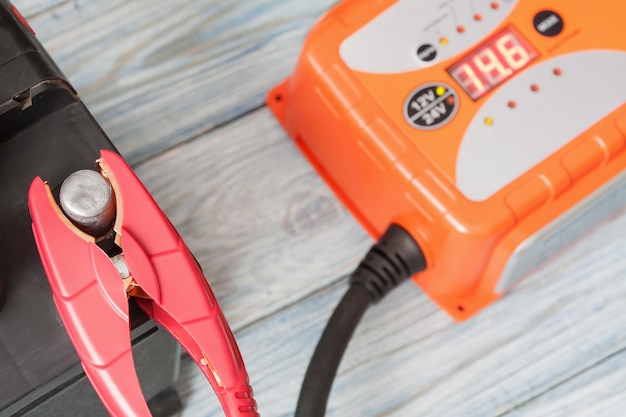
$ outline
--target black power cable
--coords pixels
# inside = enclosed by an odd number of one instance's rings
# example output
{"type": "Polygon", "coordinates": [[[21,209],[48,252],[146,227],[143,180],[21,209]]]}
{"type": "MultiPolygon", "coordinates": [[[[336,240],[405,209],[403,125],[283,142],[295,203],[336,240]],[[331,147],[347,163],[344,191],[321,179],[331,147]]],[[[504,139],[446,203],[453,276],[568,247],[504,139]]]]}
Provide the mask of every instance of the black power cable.
{"type": "Polygon", "coordinates": [[[408,232],[400,226],[392,224],[378,242],[370,250],[350,278],[350,286],[331,316],[315,350],[304,378],[294,417],[323,417],[334,378],[346,348],[355,329],[370,304],[376,303],[400,283],[426,268],[425,258],[419,246],[408,232]]]}

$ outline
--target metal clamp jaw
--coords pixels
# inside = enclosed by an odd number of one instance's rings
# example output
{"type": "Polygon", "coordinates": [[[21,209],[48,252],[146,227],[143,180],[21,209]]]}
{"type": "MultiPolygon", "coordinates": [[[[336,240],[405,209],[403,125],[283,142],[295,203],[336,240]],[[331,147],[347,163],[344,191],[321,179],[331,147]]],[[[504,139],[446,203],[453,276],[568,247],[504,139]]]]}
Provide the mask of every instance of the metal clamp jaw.
{"type": "Polygon", "coordinates": [[[56,306],[88,377],[110,414],[119,417],[148,417],[150,413],[142,394],[134,367],[130,340],[128,298],[132,296],[151,319],[169,331],[187,351],[208,379],[228,417],[259,417],[244,364],[233,336],[219,306],[198,265],[179,235],[130,168],[118,154],[103,150],[98,161],[100,172],[112,188],[115,208],[112,227],[103,238],[112,240],[117,252],[114,259],[100,247],[102,237],[86,233],[68,219],[57,204],[47,184],[39,178],[34,179],[29,191],[29,207],[33,223],[33,231],[42,262],[49,280],[56,306]]]}

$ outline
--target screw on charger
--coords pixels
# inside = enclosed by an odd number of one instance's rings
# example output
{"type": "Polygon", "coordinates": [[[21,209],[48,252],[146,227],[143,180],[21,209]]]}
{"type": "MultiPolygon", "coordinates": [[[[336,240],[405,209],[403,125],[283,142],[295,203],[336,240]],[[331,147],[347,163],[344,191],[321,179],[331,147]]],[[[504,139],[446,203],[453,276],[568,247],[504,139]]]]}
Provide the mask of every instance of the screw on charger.
{"type": "Polygon", "coordinates": [[[59,197],[61,207],[66,216],[81,230],[95,237],[100,237],[109,232],[115,218],[115,198],[112,187],[105,177],[97,171],[89,170],[79,170],[67,177],[61,186],[59,197]]]}

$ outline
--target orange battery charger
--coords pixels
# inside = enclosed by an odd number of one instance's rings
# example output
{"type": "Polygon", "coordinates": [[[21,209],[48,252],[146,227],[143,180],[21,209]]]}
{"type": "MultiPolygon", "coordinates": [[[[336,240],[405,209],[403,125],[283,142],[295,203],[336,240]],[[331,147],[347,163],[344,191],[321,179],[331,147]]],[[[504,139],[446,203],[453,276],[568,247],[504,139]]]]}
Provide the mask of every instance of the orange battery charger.
{"type": "Polygon", "coordinates": [[[440,306],[457,320],[464,320],[510,290],[523,276],[626,204],[626,37],[623,32],[626,3],[600,0],[591,5],[566,0],[434,1],[404,0],[344,0],[317,23],[308,36],[293,75],[272,90],[267,97],[270,108],[304,154],[345,205],[374,238],[378,238],[392,221],[404,227],[422,247],[428,268],[413,279],[440,306]]]}

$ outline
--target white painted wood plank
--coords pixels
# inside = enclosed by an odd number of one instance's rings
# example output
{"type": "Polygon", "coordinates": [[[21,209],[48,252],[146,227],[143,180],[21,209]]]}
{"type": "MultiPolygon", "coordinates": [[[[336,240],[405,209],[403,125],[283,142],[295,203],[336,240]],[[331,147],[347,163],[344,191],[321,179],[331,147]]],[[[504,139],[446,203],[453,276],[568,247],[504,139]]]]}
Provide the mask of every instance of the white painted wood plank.
{"type": "Polygon", "coordinates": [[[22,15],[28,19],[31,19],[40,14],[52,11],[55,7],[72,0],[10,0],[19,10],[22,15]]]}
{"type": "MultiPolygon", "coordinates": [[[[296,0],[285,1],[255,0],[238,1],[222,0],[179,0],[175,2],[161,2],[149,0],[74,0],[54,8],[52,12],[39,14],[29,20],[41,41],[78,90],[82,98],[112,140],[131,164],[230,120],[263,104],[266,91],[291,72],[305,34],[316,18],[332,4],[333,0],[316,1],[296,0]]],[[[15,2],[21,7],[28,2],[22,0],[15,2]]]]}
{"type": "MultiPolygon", "coordinates": [[[[626,216],[621,216],[534,275],[513,293],[467,323],[453,324],[409,284],[368,313],[349,348],[331,397],[328,416],[499,416],[556,385],[571,378],[601,360],[626,347],[626,308],[623,301],[626,295],[626,283],[621,278],[626,271],[626,262],[619,252],[626,249],[626,239],[618,232],[626,227],[626,216]]],[[[315,342],[327,316],[344,289],[339,287],[323,292],[239,333],[237,337],[247,361],[263,415],[271,416],[292,416],[299,384],[315,342]]],[[[560,399],[558,408],[553,401],[547,400],[516,411],[512,416],[619,416],[626,405],[626,397],[613,383],[624,380],[624,371],[614,377],[612,367],[604,367],[589,376],[573,395],[560,399]],[[570,411],[580,405],[587,406],[576,413],[561,412],[561,408],[570,411]]],[[[218,412],[210,395],[200,394],[206,385],[201,376],[188,362],[183,364],[184,381],[179,387],[188,406],[183,416],[209,416],[218,412]]]]}
{"type": "Polygon", "coordinates": [[[523,416],[546,417],[618,416],[622,416],[626,405],[624,400],[626,389],[626,352],[622,352],[604,361],[563,384],[515,410],[505,415],[509,417],[519,417],[523,416]]]}
{"type": "Polygon", "coordinates": [[[372,242],[339,203],[296,149],[267,109],[262,109],[245,118],[242,122],[228,125],[192,142],[175,148],[137,167],[136,171],[183,237],[201,264],[233,327],[239,328],[298,300],[310,292],[325,286],[349,272],[372,242]]]}
{"type": "MultiPolygon", "coordinates": [[[[331,399],[329,416],[566,416],[622,415],[626,397],[615,390],[623,387],[624,373],[614,368],[623,364],[623,353],[595,368],[595,364],[625,349],[626,283],[625,237],[626,216],[620,217],[538,272],[511,295],[467,323],[454,324],[414,287],[407,285],[368,313],[348,352],[331,399]]],[[[320,331],[343,290],[343,285],[327,286],[352,269],[370,241],[335,200],[264,109],[138,166],[138,172],[193,249],[237,333],[264,416],[291,416],[300,381],[320,331]]],[[[32,11],[32,24],[118,146],[133,161],[142,160],[261,105],[265,90],[288,74],[304,33],[316,15],[332,2],[184,1],[173,3],[80,0],[65,3],[48,12],[32,11]]],[[[207,383],[187,360],[179,387],[188,406],[184,416],[220,415],[207,383]]]]}
{"type": "MultiPolygon", "coordinates": [[[[626,273],[626,236],[626,216],[622,215],[540,270],[513,293],[467,323],[454,324],[412,285],[407,285],[368,313],[348,352],[331,398],[328,416],[499,416],[562,383],[626,346],[626,309],[626,281],[620,278],[626,273]]],[[[200,257],[206,271],[218,270],[215,286],[237,328],[250,325],[236,334],[246,359],[264,416],[286,416],[293,412],[298,388],[309,358],[324,323],[344,289],[342,285],[323,290],[294,305],[289,305],[311,290],[322,287],[350,269],[369,244],[356,239],[360,250],[352,251],[359,228],[348,216],[332,219],[332,229],[347,228],[328,241],[314,231],[327,229],[326,220],[312,222],[300,238],[285,235],[275,240],[267,236],[282,233],[275,218],[284,219],[286,205],[272,200],[282,194],[283,184],[301,183],[288,177],[307,171],[306,163],[270,120],[268,111],[262,110],[222,130],[172,151],[155,161],[162,170],[170,157],[190,161],[171,165],[192,167],[218,152],[216,142],[243,141],[221,155],[217,168],[208,163],[182,182],[197,181],[212,190],[200,196],[183,195],[169,179],[167,186],[154,179],[156,169],[141,165],[139,171],[182,232],[200,257]],[[215,232],[176,204],[182,198],[192,200],[190,206],[204,205],[200,213],[216,213],[219,225],[215,232]],[[241,166],[259,175],[252,182],[238,166],[229,168],[228,158],[245,159],[241,166]],[[348,266],[337,257],[324,267],[324,260],[350,250],[348,266]],[[277,249],[284,254],[277,262],[266,263],[266,257],[277,249]],[[261,142],[257,148],[251,141],[242,139],[249,130],[261,142]],[[238,191],[227,185],[233,175],[244,175],[234,182],[244,189],[238,191]],[[246,228],[244,233],[231,236],[229,225],[246,228]],[[265,277],[260,280],[246,276],[254,271],[265,277]],[[294,285],[293,276],[284,269],[286,264],[298,277],[294,285]],[[216,148],[211,153],[198,150],[204,146],[216,148]],[[204,238],[214,232],[216,240],[204,238]],[[259,317],[250,310],[263,310],[259,317]],[[234,212],[237,205],[243,214],[234,212]]],[[[193,366],[185,365],[180,389],[188,406],[184,416],[215,415],[217,409],[207,384],[193,366]]],[[[330,202],[309,206],[312,214],[330,202]]],[[[536,410],[520,411],[518,415],[535,415],[536,410]]],[[[322,194],[327,192],[321,183],[316,184],[322,194]]],[[[310,170],[311,181],[318,182],[310,170]]],[[[626,405],[625,394],[620,406],[626,405]]]]}

